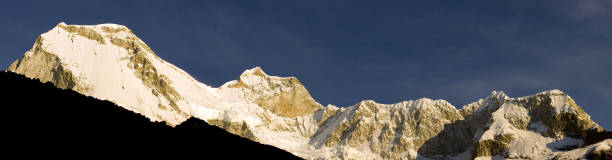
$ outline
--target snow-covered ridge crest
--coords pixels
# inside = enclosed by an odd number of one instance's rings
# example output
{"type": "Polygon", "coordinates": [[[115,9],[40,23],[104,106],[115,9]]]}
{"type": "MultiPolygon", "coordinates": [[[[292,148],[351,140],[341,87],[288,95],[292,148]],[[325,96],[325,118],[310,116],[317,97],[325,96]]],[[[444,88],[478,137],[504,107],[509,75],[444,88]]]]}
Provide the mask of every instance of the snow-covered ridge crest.
{"type": "Polygon", "coordinates": [[[172,126],[179,124],[190,117],[200,118],[211,124],[216,125],[232,133],[263,143],[273,145],[307,159],[464,159],[501,157],[543,159],[559,156],[580,157],[575,154],[585,154],[585,147],[592,146],[588,137],[603,130],[566,94],[558,90],[547,91],[524,97],[511,98],[501,91],[494,91],[488,96],[458,109],[446,101],[424,98],[391,104],[381,104],[371,100],[363,100],[349,107],[322,106],[312,98],[306,89],[297,78],[267,75],[260,67],[245,70],[237,79],[215,88],[199,82],[184,71],[160,58],[140,39],[125,26],[113,24],[87,25],[69,25],[62,23],[40,36],[31,49],[11,65],[7,70],[52,83],[57,87],[74,90],[82,94],[114,102],[127,109],[143,115],[154,121],[162,121],[172,126]]]}

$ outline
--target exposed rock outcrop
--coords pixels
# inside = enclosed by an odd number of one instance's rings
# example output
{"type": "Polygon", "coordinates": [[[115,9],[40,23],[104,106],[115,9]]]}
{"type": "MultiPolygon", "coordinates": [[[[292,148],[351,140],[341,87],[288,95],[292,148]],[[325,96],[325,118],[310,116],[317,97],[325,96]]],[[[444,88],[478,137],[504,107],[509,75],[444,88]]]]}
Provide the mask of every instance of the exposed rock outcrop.
{"type": "Polygon", "coordinates": [[[314,113],[317,110],[323,107],[313,99],[303,85],[294,77],[284,77],[268,76],[259,66],[246,71],[239,77],[237,81],[221,87],[236,88],[240,88],[250,102],[257,104],[267,110],[280,116],[292,118],[314,113]]]}
{"type": "Polygon", "coordinates": [[[78,86],[76,85],[77,77],[73,75],[71,71],[67,69],[62,65],[62,61],[56,55],[45,50],[43,46],[44,38],[39,36],[36,41],[32,48],[28,51],[25,54],[21,59],[15,61],[8,67],[8,71],[20,73],[28,77],[38,79],[42,82],[52,82],[56,87],[64,89],[72,89],[81,93],[85,93],[91,89],[89,86],[80,85],[78,86]]]}

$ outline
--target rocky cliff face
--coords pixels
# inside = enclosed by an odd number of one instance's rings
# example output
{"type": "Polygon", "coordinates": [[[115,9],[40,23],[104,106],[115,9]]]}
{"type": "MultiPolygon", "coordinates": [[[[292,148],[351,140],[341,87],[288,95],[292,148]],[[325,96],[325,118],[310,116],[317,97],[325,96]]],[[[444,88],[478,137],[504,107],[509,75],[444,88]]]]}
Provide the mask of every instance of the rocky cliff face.
{"type": "MultiPolygon", "coordinates": [[[[407,101],[391,105],[379,104],[370,100],[362,101],[355,105],[343,109],[326,120],[321,126],[318,131],[311,139],[311,144],[316,147],[320,147],[332,148],[342,153],[338,158],[355,158],[365,156],[374,158],[378,157],[387,159],[414,158],[418,156],[417,151],[430,139],[442,131],[445,125],[464,119],[454,107],[444,100],[433,100],[424,98],[414,101],[407,101]],[[371,155],[359,155],[359,154],[367,153],[371,155]]],[[[431,148],[452,150],[459,146],[446,146],[443,148],[436,148],[435,145],[441,145],[437,143],[426,146],[431,148]]]]}
{"type": "Polygon", "coordinates": [[[25,75],[29,77],[37,78],[44,82],[51,82],[59,88],[66,89],[73,89],[82,92],[86,92],[89,88],[86,86],[77,86],[80,88],[75,88],[76,86],[75,81],[79,81],[73,75],[71,71],[65,69],[61,63],[61,59],[55,55],[46,51],[43,47],[42,43],[45,39],[43,37],[39,37],[36,41],[34,45],[31,50],[27,51],[23,58],[12,63],[8,68],[9,71],[17,72],[25,75]]]}
{"type": "MultiPolygon", "coordinates": [[[[307,159],[493,159],[497,158],[528,159],[579,158],[589,154],[593,147],[605,146],[604,140],[612,137],[609,133],[600,127],[566,94],[557,90],[548,91],[520,98],[510,98],[502,92],[494,91],[489,96],[458,109],[446,101],[424,98],[392,104],[380,104],[368,99],[347,107],[323,106],[316,102],[297,78],[269,76],[259,67],[247,70],[236,79],[217,88],[213,88],[199,82],[180,69],[156,56],[149,47],[124,26],[108,24],[90,26],[82,25],[68,25],[61,23],[56,27],[40,36],[30,51],[26,52],[24,57],[10,65],[9,70],[45,82],[52,82],[57,88],[72,89],[82,94],[111,101],[127,109],[143,115],[153,121],[162,121],[171,126],[178,125],[188,118],[195,117],[222,128],[232,133],[258,142],[275,146],[307,159]]],[[[593,155],[606,155],[607,151],[603,148],[593,155]]]]}
{"type": "Polygon", "coordinates": [[[295,77],[288,77],[288,78],[272,76],[267,75],[259,66],[246,71],[235,81],[230,82],[220,88],[222,89],[229,88],[236,88],[241,90],[248,102],[254,103],[280,116],[292,118],[309,114],[311,114],[315,111],[323,107],[313,99],[305,88],[295,77]]]}

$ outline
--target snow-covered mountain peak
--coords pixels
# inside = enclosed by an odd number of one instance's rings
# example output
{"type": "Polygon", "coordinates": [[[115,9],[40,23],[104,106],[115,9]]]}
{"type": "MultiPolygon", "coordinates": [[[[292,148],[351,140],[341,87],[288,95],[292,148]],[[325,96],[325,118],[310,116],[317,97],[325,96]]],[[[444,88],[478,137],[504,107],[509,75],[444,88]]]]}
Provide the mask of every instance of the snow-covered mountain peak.
{"type": "Polygon", "coordinates": [[[62,29],[68,32],[74,33],[81,36],[89,38],[93,40],[96,40],[102,43],[110,42],[113,38],[119,38],[117,37],[125,38],[129,37],[130,38],[137,38],[131,31],[128,27],[121,25],[109,23],[94,25],[69,25],[63,22],[59,23],[51,30],[62,29]]]}
{"type": "Polygon", "coordinates": [[[243,72],[238,79],[237,83],[241,83],[249,87],[255,87],[256,90],[263,91],[272,91],[270,92],[264,92],[264,94],[277,94],[280,90],[286,89],[284,90],[289,90],[296,87],[303,87],[297,78],[293,77],[285,77],[271,76],[267,74],[263,71],[261,67],[258,66],[251,69],[248,69],[243,72]]]}
{"type": "Polygon", "coordinates": [[[448,108],[456,110],[456,108],[451,104],[448,101],[441,99],[434,100],[429,98],[421,98],[415,101],[414,102],[416,107],[419,108],[423,108],[431,106],[439,106],[448,108]]]}
{"type": "Polygon", "coordinates": [[[249,69],[245,70],[240,76],[240,77],[257,76],[264,77],[268,77],[269,75],[264,72],[261,67],[257,66],[256,67],[249,69]]]}
{"type": "Polygon", "coordinates": [[[361,101],[355,104],[355,105],[359,106],[369,104],[379,104],[373,100],[367,99],[364,100],[361,100],[361,101]]]}
{"type": "Polygon", "coordinates": [[[287,77],[269,76],[259,67],[254,67],[243,72],[238,79],[239,80],[229,82],[220,87],[221,91],[236,89],[240,90],[243,95],[248,102],[257,104],[267,110],[284,117],[293,117],[302,116],[308,114],[312,114],[317,110],[322,108],[322,106],[312,98],[306,89],[296,77],[287,77]]]}
{"type": "Polygon", "coordinates": [[[155,55],[155,53],[139,38],[134,34],[132,32],[128,27],[121,25],[109,23],[94,25],[69,25],[63,22],[62,22],[48,32],[40,36],[51,36],[51,37],[55,34],[65,34],[67,32],[70,36],[73,43],[81,38],[84,38],[98,42],[100,44],[106,45],[108,44],[125,49],[134,54],[136,53],[151,54],[155,55]]]}
{"type": "Polygon", "coordinates": [[[207,95],[205,88],[186,73],[173,65],[162,60],[140,39],[124,26],[112,24],[90,25],[68,25],[60,22],[55,28],[39,36],[32,49],[26,52],[23,58],[14,62],[7,70],[19,73],[32,78],[37,78],[44,82],[53,82],[58,88],[72,89],[86,95],[92,96],[100,99],[112,101],[132,111],[143,114],[154,121],[164,121],[171,125],[176,125],[190,117],[191,109],[187,100],[192,98],[191,92],[207,95]]]}
{"type": "Polygon", "coordinates": [[[503,91],[492,91],[490,95],[486,98],[488,99],[490,99],[503,100],[509,98],[503,91]]]}
{"type": "Polygon", "coordinates": [[[101,29],[107,27],[114,29],[122,29],[122,31],[129,31],[128,27],[127,27],[123,25],[111,23],[106,23],[94,25],[69,25],[64,22],[61,22],[57,24],[56,27],[74,26],[77,27],[85,27],[95,29],[101,29]],[[123,30],[124,29],[126,30],[123,30]]]}
{"type": "Polygon", "coordinates": [[[537,94],[555,94],[553,95],[565,94],[564,92],[558,89],[552,89],[554,90],[550,90],[539,93],[537,94]]]}

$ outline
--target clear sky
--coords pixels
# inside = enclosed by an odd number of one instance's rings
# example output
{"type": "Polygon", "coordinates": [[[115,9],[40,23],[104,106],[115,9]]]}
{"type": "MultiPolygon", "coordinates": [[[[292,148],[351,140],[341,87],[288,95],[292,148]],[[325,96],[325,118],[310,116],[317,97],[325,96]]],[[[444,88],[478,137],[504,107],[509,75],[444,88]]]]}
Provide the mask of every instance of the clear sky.
{"type": "Polygon", "coordinates": [[[595,121],[607,129],[612,129],[612,1],[602,0],[480,1],[384,1],[320,1],[169,1],[164,0],[128,1],[82,1],[2,1],[0,7],[0,68],[5,70],[12,61],[21,57],[32,45],[38,35],[49,30],[59,23],[82,24],[116,23],[126,25],[161,57],[185,70],[202,82],[212,86],[219,86],[227,81],[235,79],[246,69],[259,66],[272,75],[297,77],[306,87],[314,98],[324,105],[350,106],[364,99],[371,99],[381,103],[392,103],[424,97],[447,100],[458,108],[473,101],[486,97],[493,90],[502,90],[512,97],[524,96],[551,89],[560,89],[572,96],[595,121]]]}

